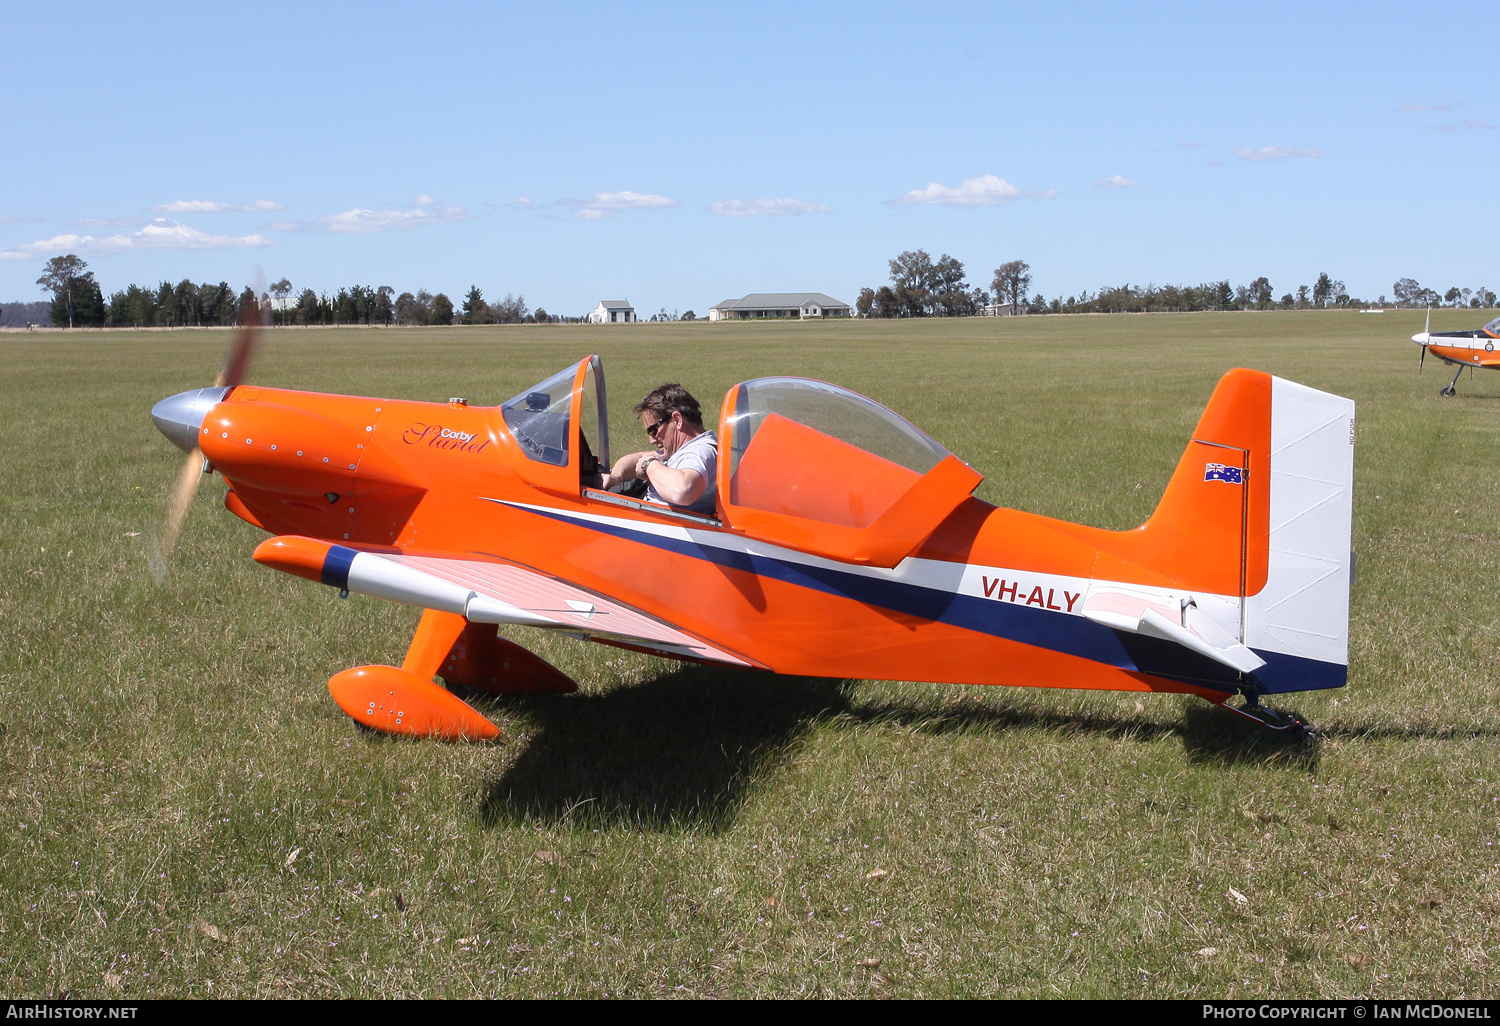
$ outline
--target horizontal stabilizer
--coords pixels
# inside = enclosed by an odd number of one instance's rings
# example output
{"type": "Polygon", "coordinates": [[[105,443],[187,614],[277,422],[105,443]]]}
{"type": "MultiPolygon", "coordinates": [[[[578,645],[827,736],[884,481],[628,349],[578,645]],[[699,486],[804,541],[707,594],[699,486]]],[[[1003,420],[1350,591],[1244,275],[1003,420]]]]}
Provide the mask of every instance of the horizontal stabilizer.
{"type": "Polygon", "coordinates": [[[1096,590],[1089,594],[1082,611],[1085,617],[1106,627],[1171,642],[1239,672],[1250,673],[1265,665],[1265,661],[1249,648],[1243,645],[1206,615],[1189,615],[1198,612],[1190,599],[1174,611],[1142,597],[1124,592],[1096,590]]]}
{"type": "Polygon", "coordinates": [[[1197,633],[1168,619],[1154,610],[1148,610],[1140,621],[1137,632],[1179,644],[1224,665],[1248,674],[1265,665],[1265,661],[1248,648],[1232,640],[1222,647],[1214,645],[1197,633]]]}

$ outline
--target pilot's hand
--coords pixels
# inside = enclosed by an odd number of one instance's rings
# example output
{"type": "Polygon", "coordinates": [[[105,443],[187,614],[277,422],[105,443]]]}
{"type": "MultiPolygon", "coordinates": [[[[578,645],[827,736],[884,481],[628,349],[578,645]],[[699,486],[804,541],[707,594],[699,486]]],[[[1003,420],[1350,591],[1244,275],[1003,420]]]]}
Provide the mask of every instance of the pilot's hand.
{"type": "Polygon", "coordinates": [[[637,461],[636,472],[637,476],[644,479],[648,475],[646,474],[647,466],[652,462],[661,462],[659,457],[654,454],[646,454],[637,461]]]}

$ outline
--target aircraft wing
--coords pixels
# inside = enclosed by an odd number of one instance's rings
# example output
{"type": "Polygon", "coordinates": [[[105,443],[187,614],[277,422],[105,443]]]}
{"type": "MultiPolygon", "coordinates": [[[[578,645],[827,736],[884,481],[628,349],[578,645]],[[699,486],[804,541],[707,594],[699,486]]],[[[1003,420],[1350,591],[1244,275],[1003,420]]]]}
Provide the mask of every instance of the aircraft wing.
{"type": "Polygon", "coordinates": [[[516,564],[475,558],[365,551],[301,536],[279,536],[263,542],[254,553],[258,563],[350,592],[462,615],[471,622],[522,625],[558,631],[576,637],[630,646],[667,656],[745,667],[756,665],[632,607],[516,564]]]}

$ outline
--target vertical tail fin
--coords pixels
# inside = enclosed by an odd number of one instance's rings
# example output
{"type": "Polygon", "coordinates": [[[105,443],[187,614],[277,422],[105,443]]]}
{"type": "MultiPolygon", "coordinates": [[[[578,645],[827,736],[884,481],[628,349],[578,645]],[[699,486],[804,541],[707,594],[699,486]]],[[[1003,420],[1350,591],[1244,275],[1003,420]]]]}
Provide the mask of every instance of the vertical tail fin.
{"type": "Polygon", "coordinates": [[[1252,689],[1275,692],[1342,686],[1347,677],[1349,588],[1352,574],[1351,542],[1354,402],[1260,372],[1236,369],[1220,381],[1155,512],[1119,555],[1129,562],[1172,580],[1179,587],[1233,601],[1212,603],[1219,626],[1267,662],[1244,681],[1252,689]]]}

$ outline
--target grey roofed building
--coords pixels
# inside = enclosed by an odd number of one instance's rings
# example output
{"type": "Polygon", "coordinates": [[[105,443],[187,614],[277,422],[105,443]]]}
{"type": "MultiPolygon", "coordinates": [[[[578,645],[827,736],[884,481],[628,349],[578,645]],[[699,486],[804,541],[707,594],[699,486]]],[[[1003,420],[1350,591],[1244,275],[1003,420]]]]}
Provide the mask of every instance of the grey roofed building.
{"type": "Polygon", "coordinates": [[[747,295],[740,299],[727,300],[710,308],[709,320],[714,321],[736,319],[769,318],[849,317],[852,312],[848,305],[821,293],[766,293],[747,295]]]}
{"type": "Polygon", "coordinates": [[[588,316],[588,322],[593,323],[628,323],[637,321],[634,309],[627,300],[601,300],[599,304],[588,316]]]}

